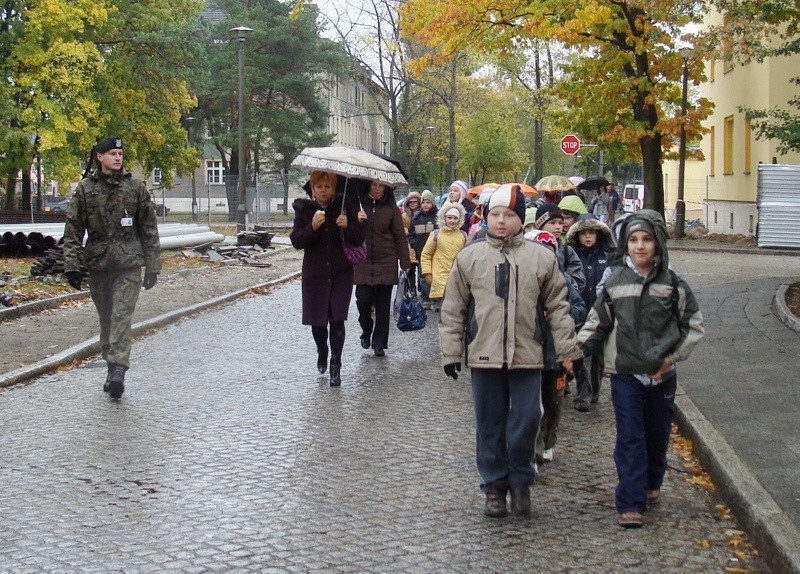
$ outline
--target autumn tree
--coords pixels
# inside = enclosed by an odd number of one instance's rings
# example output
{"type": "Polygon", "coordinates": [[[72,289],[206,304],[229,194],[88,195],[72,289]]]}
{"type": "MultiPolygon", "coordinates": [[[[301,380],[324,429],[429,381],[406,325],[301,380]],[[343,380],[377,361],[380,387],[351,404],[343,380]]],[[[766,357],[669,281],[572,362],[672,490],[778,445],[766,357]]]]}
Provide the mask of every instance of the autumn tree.
{"type": "Polygon", "coordinates": [[[413,47],[402,38],[397,12],[401,0],[367,0],[359,6],[332,1],[326,2],[327,26],[350,59],[364,72],[363,82],[378,104],[379,111],[390,129],[390,147],[394,156],[407,170],[412,181],[420,181],[420,176],[417,172],[424,145],[425,114],[430,115],[432,103],[430,94],[414,82],[413,75],[407,65],[413,47]]]}
{"type": "Polygon", "coordinates": [[[195,51],[188,25],[202,6],[197,0],[161,0],[145,3],[123,3],[81,0],[27,1],[5,2],[0,10],[0,27],[3,31],[0,47],[0,70],[3,74],[2,101],[12,103],[11,109],[3,110],[5,121],[0,129],[0,142],[7,151],[0,164],[6,179],[7,207],[13,198],[16,173],[22,171],[25,208],[30,201],[29,167],[35,155],[42,158],[48,177],[62,182],[75,180],[80,174],[79,165],[98,138],[113,132],[126,140],[126,163],[161,167],[167,175],[173,171],[189,169],[195,160],[186,146],[186,134],[178,120],[196,102],[187,89],[187,79],[192,73],[195,51]]]}
{"type": "MultiPolygon", "coordinates": [[[[656,2],[639,2],[620,0],[584,0],[566,3],[561,0],[511,0],[499,4],[485,0],[458,2],[454,0],[408,0],[401,9],[401,20],[405,32],[446,57],[466,47],[490,53],[514,52],[532,40],[561,42],[576,53],[574,65],[565,69],[565,78],[555,88],[575,126],[574,132],[603,144],[615,142],[638,146],[643,164],[648,206],[663,212],[664,193],[661,163],[684,122],[678,110],[683,59],[678,50],[678,42],[690,44],[694,39],[684,31],[686,25],[699,22],[702,2],[687,0],[660,0],[656,2]]],[[[710,107],[706,101],[697,101],[685,123],[690,140],[699,136],[699,121],[708,116],[710,107]]],[[[702,76],[702,54],[697,53],[690,63],[691,77],[696,84],[702,76]]]]}
{"type": "MultiPolygon", "coordinates": [[[[712,3],[724,15],[724,25],[711,27],[706,36],[717,58],[743,63],[761,62],[768,58],[800,54],[800,7],[796,0],[772,0],[768,2],[753,0],[716,0],[712,3]]],[[[800,152],[800,90],[785,105],[768,110],[745,108],[739,108],[752,123],[752,127],[758,139],[775,139],[779,141],[778,151],[782,153],[790,151],[800,152]]],[[[800,75],[789,80],[800,89],[800,75]]]]}
{"type": "Polygon", "coordinates": [[[208,57],[210,69],[210,80],[199,95],[199,108],[197,112],[221,157],[227,174],[226,181],[230,219],[235,220],[237,203],[236,188],[239,175],[238,165],[239,153],[246,153],[251,175],[263,171],[278,171],[283,175],[285,207],[288,202],[288,180],[286,176],[289,165],[303,147],[311,145],[324,145],[330,142],[327,130],[329,111],[321,95],[328,74],[336,74],[344,70],[344,61],[341,49],[333,42],[320,37],[316,21],[318,14],[316,6],[309,4],[301,5],[293,14],[291,5],[275,0],[267,0],[256,3],[237,0],[218,0],[212,4],[227,16],[224,20],[207,24],[208,57]],[[231,41],[230,28],[244,25],[252,29],[245,43],[246,110],[245,115],[246,150],[238,150],[237,61],[238,43],[231,41]]]}

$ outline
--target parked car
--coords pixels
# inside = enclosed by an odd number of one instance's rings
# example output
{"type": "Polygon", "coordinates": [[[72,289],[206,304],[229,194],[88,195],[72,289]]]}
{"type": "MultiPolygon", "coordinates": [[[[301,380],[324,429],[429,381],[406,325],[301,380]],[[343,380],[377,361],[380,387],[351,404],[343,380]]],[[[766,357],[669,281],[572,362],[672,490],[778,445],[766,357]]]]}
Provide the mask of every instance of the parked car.
{"type": "Polygon", "coordinates": [[[158,216],[164,216],[168,215],[171,209],[167,207],[163,204],[155,204],[155,209],[157,217],[158,216]]]}
{"type": "Polygon", "coordinates": [[[70,199],[68,197],[54,203],[45,204],[45,209],[49,209],[49,211],[59,212],[62,211],[67,211],[70,199]]]}
{"type": "Polygon", "coordinates": [[[644,208],[644,199],[645,189],[643,184],[635,183],[625,185],[622,198],[624,211],[632,213],[644,208]]]}

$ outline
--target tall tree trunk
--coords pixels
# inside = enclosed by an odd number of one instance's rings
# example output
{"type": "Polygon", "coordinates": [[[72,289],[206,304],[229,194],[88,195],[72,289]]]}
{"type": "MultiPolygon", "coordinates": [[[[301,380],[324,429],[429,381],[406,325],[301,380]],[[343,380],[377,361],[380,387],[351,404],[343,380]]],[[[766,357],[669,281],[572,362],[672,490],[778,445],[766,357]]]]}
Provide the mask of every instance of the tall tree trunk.
{"type": "Polygon", "coordinates": [[[639,142],[642,155],[644,176],[645,196],[645,207],[658,211],[663,217],[664,211],[664,196],[662,162],[662,145],[661,136],[656,137],[648,137],[640,138],[639,142]]]}
{"type": "Polygon", "coordinates": [[[15,201],[16,185],[15,170],[11,170],[7,175],[6,180],[4,202],[3,208],[7,210],[12,210],[16,209],[15,201]]]}
{"type": "MultiPolygon", "coordinates": [[[[544,106],[541,98],[542,78],[539,44],[537,41],[534,54],[535,61],[536,104],[537,116],[534,122],[534,182],[539,181],[543,177],[543,164],[544,160],[543,145],[543,124],[544,106]]],[[[549,48],[548,50],[548,60],[549,58],[549,48]]]]}
{"type": "Polygon", "coordinates": [[[32,193],[32,184],[30,174],[30,165],[27,169],[22,171],[22,176],[21,183],[22,189],[21,200],[21,209],[25,211],[30,211],[31,207],[32,193]]]}

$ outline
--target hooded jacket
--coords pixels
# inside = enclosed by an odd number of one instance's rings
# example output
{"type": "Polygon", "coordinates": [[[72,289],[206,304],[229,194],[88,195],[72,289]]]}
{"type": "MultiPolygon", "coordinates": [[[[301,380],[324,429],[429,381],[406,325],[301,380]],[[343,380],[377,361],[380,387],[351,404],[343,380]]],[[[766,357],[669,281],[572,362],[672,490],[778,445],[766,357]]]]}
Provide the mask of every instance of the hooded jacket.
{"type": "Polygon", "coordinates": [[[423,275],[432,274],[432,282],[429,297],[434,298],[442,298],[448,276],[454,260],[457,255],[467,242],[467,236],[461,228],[466,217],[466,213],[462,205],[446,202],[438,212],[438,228],[429,234],[420,256],[421,271],[423,275]],[[445,216],[447,211],[452,208],[459,210],[459,221],[456,229],[450,229],[445,224],[445,216]]]}
{"type": "Polygon", "coordinates": [[[582,264],[583,273],[586,280],[586,284],[582,291],[581,295],[589,308],[593,306],[596,299],[596,289],[602,278],[604,272],[608,265],[610,255],[614,248],[611,231],[607,225],[595,219],[583,219],[578,221],[567,231],[566,244],[574,249],[582,264]],[[580,232],[589,229],[595,230],[597,234],[597,242],[590,248],[585,247],[579,240],[580,232]]]}
{"type": "Polygon", "coordinates": [[[457,255],[448,279],[440,315],[439,331],[443,365],[461,362],[466,350],[466,362],[469,367],[478,368],[542,369],[544,365],[543,347],[537,337],[537,303],[541,301],[547,314],[549,326],[553,333],[555,348],[559,357],[580,357],[580,351],[575,347],[574,326],[567,298],[567,286],[554,254],[526,240],[521,232],[511,237],[499,238],[487,233],[485,239],[472,241],[457,255]],[[509,281],[497,283],[504,269],[509,281]]]}
{"type": "MultiPolygon", "coordinates": [[[[635,375],[655,373],[666,358],[673,363],[687,358],[704,333],[702,316],[690,287],[669,269],[666,226],[659,213],[651,210],[642,210],[625,220],[645,219],[653,227],[658,250],[652,271],[644,278],[626,262],[615,267],[605,280],[601,293],[578,336],[585,357],[603,348],[607,372],[635,375]],[[673,293],[676,285],[678,291],[677,296],[673,293]]],[[[624,239],[620,247],[623,258],[628,259],[624,239]]]]}

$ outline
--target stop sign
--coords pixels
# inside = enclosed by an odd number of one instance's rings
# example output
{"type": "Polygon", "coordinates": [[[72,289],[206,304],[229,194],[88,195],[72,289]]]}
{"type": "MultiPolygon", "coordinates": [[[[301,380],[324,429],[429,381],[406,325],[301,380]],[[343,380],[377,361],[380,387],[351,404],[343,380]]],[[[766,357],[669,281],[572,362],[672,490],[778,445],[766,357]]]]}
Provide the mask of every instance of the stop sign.
{"type": "Polygon", "coordinates": [[[566,154],[570,155],[574,155],[578,153],[580,149],[581,145],[580,141],[578,137],[574,135],[565,135],[561,140],[560,144],[562,151],[566,154]]]}

